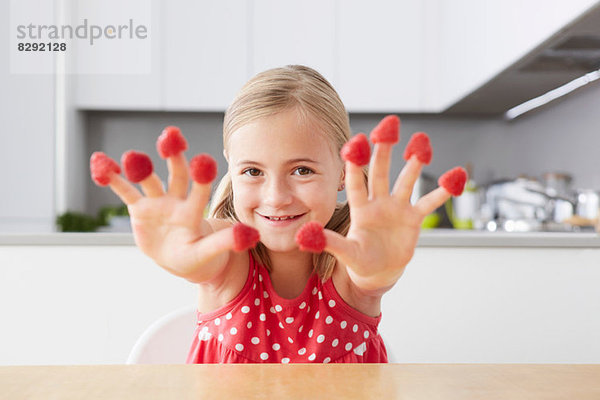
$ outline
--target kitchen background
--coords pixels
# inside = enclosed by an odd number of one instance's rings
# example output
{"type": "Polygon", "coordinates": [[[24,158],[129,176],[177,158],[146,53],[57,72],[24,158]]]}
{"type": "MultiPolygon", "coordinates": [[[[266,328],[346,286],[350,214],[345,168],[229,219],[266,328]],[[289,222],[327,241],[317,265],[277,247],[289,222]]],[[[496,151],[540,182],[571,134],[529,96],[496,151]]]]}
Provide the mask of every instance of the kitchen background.
{"type": "MultiPolygon", "coordinates": [[[[116,159],[131,147],[151,154],[159,175],[166,179],[166,164],[156,156],[155,140],[166,125],[179,125],[191,144],[186,155],[209,151],[218,161],[221,174],[226,168],[222,155],[221,127],[224,110],[246,79],[267,68],[293,63],[309,64],[325,75],[337,89],[348,110],[353,132],[370,131],[384,114],[395,113],[402,118],[402,141],[396,148],[391,174],[396,175],[402,166],[401,152],[413,131],[427,131],[433,143],[434,159],[424,170],[435,177],[455,165],[472,164],[475,183],[482,185],[523,174],[541,179],[546,171],[571,173],[574,188],[600,189],[598,158],[600,147],[600,79],[540,108],[508,121],[504,115],[509,109],[586,75],[592,81],[600,65],[600,1],[587,0],[437,0],[405,1],[313,0],[293,1],[259,0],[200,1],[184,0],[15,0],[0,2],[0,26],[12,26],[0,38],[0,120],[3,124],[0,166],[3,173],[0,220],[0,365],[101,364],[123,363],[141,334],[152,322],[171,311],[197,304],[197,287],[163,270],[137,248],[130,233],[57,233],[56,216],[69,210],[94,215],[100,206],[120,204],[109,189],[93,186],[89,172],[90,153],[101,150],[116,159]],[[97,41],[92,47],[84,40],[71,40],[66,53],[15,54],[14,23],[80,25],[86,17],[90,24],[121,24],[131,19],[150,28],[148,40],[97,41]],[[15,58],[32,69],[46,68],[46,74],[15,68],[15,58]]],[[[380,329],[392,361],[410,363],[600,363],[600,242],[595,232],[488,232],[440,229],[423,231],[414,256],[399,282],[384,296],[380,329]]]]}
{"type": "MultiPolygon", "coordinates": [[[[541,7],[537,1],[472,1],[376,2],[340,1],[310,2],[240,1],[223,3],[155,0],[150,2],[131,2],[116,15],[138,17],[150,26],[150,74],[93,74],[75,73],[92,65],[109,70],[114,63],[100,42],[97,53],[87,53],[87,43],[74,43],[71,53],[57,55],[54,75],[10,74],[7,62],[1,64],[1,107],[4,142],[0,166],[5,172],[5,194],[0,201],[0,232],[55,232],[55,217],[67,210],[95,214],[102,205],[118,205],[120,200],[107,189],[94,186],[89,176],[88,161],[92,151],[103,151],[116,159],[129,148],[149,152],[160,175],[166,179],[166,167],[156,154],[154,141],[165,125],[179,125],[190,141],[189,157],[198,152],[209,152],[218,159],[221,174],[225,171],[221,140],[223,112],[243,82],[257,72],[273,66],[302,62],[318,69],[335,85],[349,111],[353,133],[370,131],[383,115],[394,112],[402,117],[402,142],[398,145],[391,172],[395,176],[402,166],[401,152],[412,132],[425,131],[431,136],[435,159],[424,171],[436,177],[455,165],[472,164],[474,181],[481,186],[502,178],[513,179],[522,174],[540,179],[545,172],[564,172],[573,176],[572,188],[600,189],[600,174],[595,166],[600,142],[600,83],[594,82],[537,110],[512,120],[504,120],[505,110],[594,70],[600,65],[600,37],[598,1],[582,0],[568,2],[554,1],[541,7]],[[590,39],[556,63],[539,64],[539,59],[575,40],[590,39]],[[26,162],[15,149],[27,149],[26,162]]],[[[49,1],[28,13],[47,20],[49,15],[76,23],[85,17],[101,22],[116,20],[109,3],[104,6],[66,1],[49,1]]],[[[120,54],[119,63],[135,70],[140,54],[120,54]]],[[[6,2],[1,16],[8,25],[10,13],[6,2]]],[[[5,35],[0,41],[4,54],[11,43],[5,35]]]]}

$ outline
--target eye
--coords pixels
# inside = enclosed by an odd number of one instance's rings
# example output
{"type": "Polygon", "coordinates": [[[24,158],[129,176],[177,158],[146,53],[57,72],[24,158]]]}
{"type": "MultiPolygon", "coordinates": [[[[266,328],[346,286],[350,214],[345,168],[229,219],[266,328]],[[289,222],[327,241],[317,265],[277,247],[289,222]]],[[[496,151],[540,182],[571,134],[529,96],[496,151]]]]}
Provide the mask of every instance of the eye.
{"type": "Polygon", "coordinates": [[[260,175],[261,171],[255,168],[249,168],[245,170],[242,173],[249,176],[256,177],[260,175]]]}
{"type": "Polygon", "coordinates": [[[311,168],[303,167],[299,167],[294,171],[297,172],[297,175],[309,175],[315,172],[310,169],[311,168]]]}

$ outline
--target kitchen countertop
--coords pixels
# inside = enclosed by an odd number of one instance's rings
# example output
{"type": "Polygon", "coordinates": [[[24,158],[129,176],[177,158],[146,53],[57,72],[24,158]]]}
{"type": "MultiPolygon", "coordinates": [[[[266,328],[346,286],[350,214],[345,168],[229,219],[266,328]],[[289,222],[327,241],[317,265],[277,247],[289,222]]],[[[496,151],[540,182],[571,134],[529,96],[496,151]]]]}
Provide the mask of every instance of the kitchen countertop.
{"type": "MultiPolygon", "coordinates": [[[[600,248],[600,235],[594,232],[576,233],[536,232],[522,233],[472,231],[462,231],[447,229],[422,231],[417,247],[520,247],[524,248],[531,247],[572,248],[600,248]]],[[[9,233],[0,233],[0,246],[22,245],[79,246],[131,246],[135,245],[132,233],[45,233],[41,234],[9,233]]]]}
{"type": "Polygon", "coordinates": [[[296,364],[287,365],[265,364],[207,364],[203,365],[120,365],[98,366],[20,366],[0,367],[0,386],[6,398],[15,399],[117,399],[186,399],[217,398],[221,399],[258,398],[289,399],[322,398],[361,399],[370,398],[401,399],[466,399],[470,398],[495,399],[598,399],[600,395],[600,365],[496,364],[296,364]]]}

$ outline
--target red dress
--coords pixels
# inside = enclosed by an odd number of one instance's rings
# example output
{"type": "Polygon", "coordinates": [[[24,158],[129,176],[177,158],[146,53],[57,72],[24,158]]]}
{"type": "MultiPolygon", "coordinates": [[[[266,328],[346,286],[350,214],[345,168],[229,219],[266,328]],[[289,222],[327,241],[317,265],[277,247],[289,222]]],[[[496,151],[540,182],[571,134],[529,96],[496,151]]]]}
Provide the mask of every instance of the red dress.
{"type": "Polygon", "coordinates": [[[282,299],[273,289],[268,271],[250,256],[250,265],[248,277],[242,290],[235,298],[219,309],[205,314],[198,312],[198,322],[192,345],[187,358],[187,363],[345,363],[387,363],[387,354],[383,341],[377,330],[381,317],[370,317],[354,309],[342,300],[330,278],[323,284],[314,271],[301,295],[294,299],[282,299]]]}

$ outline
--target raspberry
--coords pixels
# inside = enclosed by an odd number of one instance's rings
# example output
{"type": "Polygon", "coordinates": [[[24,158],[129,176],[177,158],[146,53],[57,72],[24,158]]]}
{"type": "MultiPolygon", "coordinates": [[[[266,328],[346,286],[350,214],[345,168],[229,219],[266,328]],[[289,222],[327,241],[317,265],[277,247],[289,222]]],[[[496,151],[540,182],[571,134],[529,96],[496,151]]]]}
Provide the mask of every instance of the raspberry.
{"type": "Polygon", "coordinates": [[[259,239],[259,231],[251,227],[240,222],[238,222],[233,226],[234,244],[234,251],[241,251],[249,249],[255,247],[259,239]]]}
{"type": "Polygon", "coordinates": [[[152,174],[153,170],[153,165],[149,156],[144,153],[131,150],[122,155],[121,162],[127,179],[134,183],[140,182],[152,174]]]}
{"type": "Polygon", "coordinates": [[[313,252],[314,253],[320,253],[326,248],[326,239],[323,227],[318,221],[312,221],[303,225],[296,234],[295,239],[296,242],[299,246],[300,250],[313,252]]]}
{"type": "Polygon", "coordinates": [[[345,143],[340,152],[342,159],[349,161],[355,164],[360,166],[365,165],[369,163],[370,155],[370,146],[367,138],[364,133],[359,133],[353,137],[346,143],[345,143]]]}
{"type": "Polygon", "coordinates": [[[161,134],[158,138],[156,143],[158,154],[159,152],[160,157],[164,159],[178,154],[183,151],[187,150],[188,145],[186,139],[181,133],[180,129],[175,126],[168,126],[163,130],[161,134]]]}
{"type": "Polygon", "coordinates": [[[90,168],[92,180],[99,186],[105,186],[109,185],[111,172],[115,173],[120,174],[121,170],[117,162],[112,159],[102,152],[94,152],[90,159],[90,168]]]}
{"type": "Polygon", "coordinates": [[[413,154],[416,154],[418,159],[421,163],[428,164],[431,162],[432,156],[432,149],[429,138],[427,134],[423,132],[414,133],[408,143],[404,153],[404,159],[408,161],[413,154]]]}
{"type": "Polygon", "coordinates": [[[190,162],[190,173],[194,181],[201,184],[211,183],[215,178],[217,174],[217,162],[208,154],[205,153],[194,156],[190,162]]]}
{"type": "Polygon", "coordinates": [[[393,144],[399,142],[399,134],[400,120],[397,116],[393,115],[389,115],[382,119],[379,123],[371,132],[370,136],[370,140],[374,143],[389,143],[393,144]]]}
{"type": "Polygon", "coordinates": [[[467,179],[467,173],[465,169],[461,167],[456,167],[444,173],[438,180],[438,184],[448,191],[448,192],[454,196],[460,196],[464,189],[467,179]]]}

